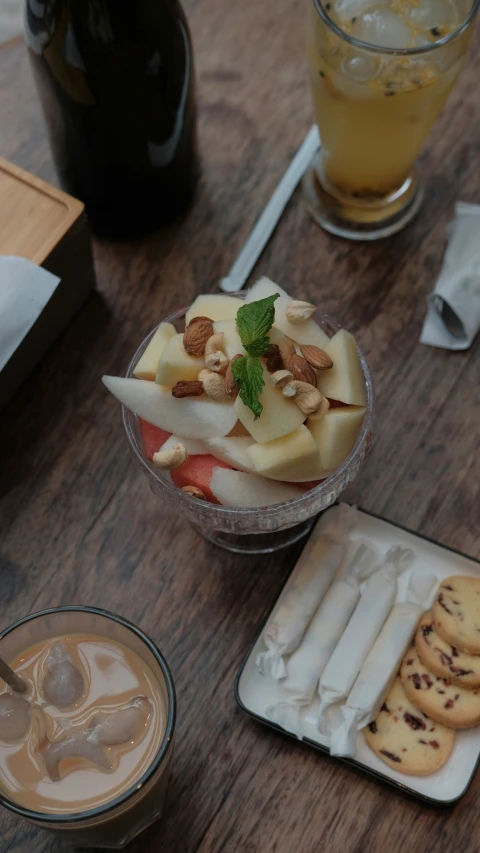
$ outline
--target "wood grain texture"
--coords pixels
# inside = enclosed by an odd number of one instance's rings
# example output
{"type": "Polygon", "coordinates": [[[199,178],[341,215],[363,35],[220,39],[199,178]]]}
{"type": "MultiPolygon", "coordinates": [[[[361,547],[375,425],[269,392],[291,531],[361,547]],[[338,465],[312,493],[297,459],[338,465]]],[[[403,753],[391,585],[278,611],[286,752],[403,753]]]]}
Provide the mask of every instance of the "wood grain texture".
{"type": "MultiPolygon", "coordinates": [[[[133,620],[153,637],[171,664],[179,696],[178,743],[164,821],[132,849],[139,853],[318,853],[400,853],[415,846],[416,853],[478,853],[479,775],[458,805],[441,811],[427,808],[387,787],[253,723],[235,707],[232,689],[236,670],[295,561],[298,547],[270,557],[248,558],[228,555],[206,543],[150,493],[126,452],[118,407],[99,382],[101,373],[124,372],[135,346],[156,321],[203,290],[215,291],[312,121],[304,54],[305,7],[295,0],[259,4],[253,0],[228,7],[216,0],[192,0],[187,6],[196,51],[204,176],[194,206],[182,222],[146,239],[116,244],[94,241],[99,290],[7,408],[1,423],[0,580],[3,596],[2,626],[42,606],[64,603],[101,604],[133,620]]],[[[447,353],[418,345],[427,295],[440,268],[447,225],[457,199],[480,202],[480,112],[478,108],[479,40],[476,36],[466,67],[421,161],[427,181],[426,201],[419,218],[401,234],[372,245],[350,243],[324,234],[305,214],[297,191],[254,273],[265,273],[298,296],[320,304],[355,333],[369,360],[378,393],[376,439],[365,469],[347,496],[362,506],[480,558],[478,424],[480,376],[480,340],[467,353],[447,353]]],[[[12,44],[0,51],[0,149],[3,155],[49,181],[54,175],[36,95],[22,47],[12,44]]],[[[3,813],[0,817],[0,853],[64,853],[65,845],[3,813]]]]}
{"type": "Polygon", "coordinates": [[[2,201],[0,209],[0,254],[20,255],[40,266],[83,212],[85,206],[78,200],[41,180],[0,157],[0,194],[2,201]]]}

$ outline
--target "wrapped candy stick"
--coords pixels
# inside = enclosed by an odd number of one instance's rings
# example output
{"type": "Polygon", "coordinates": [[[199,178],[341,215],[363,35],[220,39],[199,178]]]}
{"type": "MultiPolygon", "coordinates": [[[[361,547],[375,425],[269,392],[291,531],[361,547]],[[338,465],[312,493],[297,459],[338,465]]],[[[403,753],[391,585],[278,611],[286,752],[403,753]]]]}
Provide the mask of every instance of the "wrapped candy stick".
{"type": "Polygon", "coordinates": [[[311,702],[320,677],[355,608],[360,596],[360,582],[372,574],[378,566],[377,553],[365,543],[356,543],[353,555],[344,568],[340,570],[319,606],[305,633],[302,643],[290,657],[286,664],[287,677],[282,684],[286,701],[267,708],[266,713],[271,720],[301,737],[301,730],[299,713],[301,707],[307,705],[311,702]]]}
{"type": "Polygon", "coordinates": [[[256,666],[263,675],[269,674],[277,680],[286,676],[284,656],[291,653],[300,645],[307,626],[346,556],[349,542],[348,535],[357,522],[357,510],[344,503],[328,511],[327,517],[322,517],[316,526],[292,574],[285,591],[281,596],[264,630],[263,637],[267,650],[257,655],[256,666]]]}
{"type": "Polygon", "coordinates": [[[318,728],[324,734],[330,735],[329,721],[326,712],[330,705],[340,702],[346,698],[385,620],[391,609],[397,593],[397,576],[409,567],[414,557],[413,551],[395,545],[387,553],[383,566],[369,578],[363,593],[343,634],[327,664],[320,679],[318,691],[320,698],[318,728]]]}
{"type": "Polygon", "coordinates": [[[357,730],[362,729],[375,719],[397,673],[403,657],[408,648],[421,616],[430,603],[432,593],[437,584],[437,578],[432,574],[412,575],[408,587],[406,602],[394,606],[365,661],[344,705],[340,710],[341,722],[332,734],[330,744],[330,754],[355,757],[356,751],[357,730]]]}

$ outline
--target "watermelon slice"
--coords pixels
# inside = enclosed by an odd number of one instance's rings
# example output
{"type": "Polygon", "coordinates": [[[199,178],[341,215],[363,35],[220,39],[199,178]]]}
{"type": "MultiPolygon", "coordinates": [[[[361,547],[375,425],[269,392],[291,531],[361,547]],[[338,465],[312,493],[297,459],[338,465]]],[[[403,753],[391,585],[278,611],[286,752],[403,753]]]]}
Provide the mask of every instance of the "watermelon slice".
{"type": "Polygon", "coordinates": [[[223,468],[232,470],[231,466],[217,459],[213,456],[209,454],[207,455],[201,455],[189,456],[185,463],[180,467],[170,471],[171,478],[174,484],[179,488],[186,486],[194,486],[200,489],[205,496],[206,500],[219,505],[219,502],[210,489],[212,474],[214,468],[223,468]]]}
{"type": "Polygon", "coordinates": [[[145,454],[149,461],[152,461],[154,453],[158,452],[163,445],[172,434],[157,427],[146,421],[140,417],[138,417],[139,425],[145,452],[145,454]]]}

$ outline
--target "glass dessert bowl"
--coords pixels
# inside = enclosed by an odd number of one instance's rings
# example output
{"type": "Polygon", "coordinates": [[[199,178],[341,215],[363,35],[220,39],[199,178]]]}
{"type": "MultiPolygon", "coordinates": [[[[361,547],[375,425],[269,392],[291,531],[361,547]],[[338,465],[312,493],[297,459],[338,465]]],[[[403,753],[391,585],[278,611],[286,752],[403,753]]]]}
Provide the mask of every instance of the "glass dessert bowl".
{"type": "MultiPolygon", "coordinates": [[[[233,428],[220,442],[220,456],[215,445],[206,450],[194,448],[203,441],[184,439],[189,453],[212,453],[218,461],[223,480],[220,490],[213,499],[220,495],[222,502],[214,503],[203,499],[202,491],[196,488],[200,483],[192,476],[190,485],[185,485],[181,467],[177,471],[161,470],[154,464],[146,451],[144,423],[135,413],[138,409],[132,401],[128,401],[129,408],[123,405],[123,421],[129,447],[135,461],[145,475],[154,494],[165,500],[191,523],[195,529],[211,542],[232,551],[247,553],[268,553],[296,542],[308,533],[316,516],[333,503],[357,475],[371,445],[374,410],[374,396],[372,379],[364,356],[353,343],[364,406],[350,405],[331,398],[328,421],[337,420],[335,413],[361,414],[355,436],[347,453],[335,470],[321,472],[324,476],[317,476],[313,466],[308,482],[304,472],[303,477],[282,476],[278,469],[273,481],[267,476],[259,476],[262,471],[240,465],[235,469],[236,462],[224,450],[225,441],[232,435],[238,435],[233,428]],[[254,487],[259,484],[264,505],[221,505],[230,502],[229,491],[233,502],[240,502],[239,493],[254,487]],[[266,497],[273,488],[272,498],[266,497]]],[[[140,345],[129,366],[126,379],[114,379],[113,382],[138,383],[139,363],[161,327],[171,323],[180,338],[186,323],[190,324],[193,304],[190,308],[176,311],[151,332],[140,345]]],[[[326,349],[330,348],[331,339],[340,333],[348,338],[352,347],[353,338],[328,317],[310,305],[309,321],[314,321],[318,341],[324,338],[326,349]]],[[[260,287],[260,296],[265,295],[260,283],[268,282],[267,292],[279,292],[281,296],[277,311],[278,316],[283,309],[282,300],[300,307],[308,304],[295,301],[265,278],[254,287],[260,287]]],[[[257,440],[241,438],[243,442],[254,444],[258,449],[258,425],[261,421],[261,416],[249,425],[257,440]]],[[[276,340],[292,327],[284,323],[281,331],[272,328],[270,339],[276,340]]],[[[123,403],[127,402],[125,397],[110,385],[107,377],[106,385],[123,403]]],[[[317,415],[301,415],[299,419],[308,423],[314,418],[321,418],[317,415]]],[[[248,293],[236,294],[236,299],[251,300],[248,293]]],[[[288,388],[279,389],[274,392],[287,397],[288,388]]],[[[287,456],[291,451],[291,443],[283,448],[287,456]]],[[[302,435],[307,432],[304,423],[299,423],[302,435]]],[[[206,310],[203,304],[196,314],[203,315],[206,310]]],[[[265,382],[269,385],[269,376],[264,367],[265,382]]],[[[325,380],[319,377],[318,385],[324,388],[325,380]]],[[[330,454],[332,430],[327,443],[330,454]]],[[[202,456],[211,460],[214,466],[217,461],[210,456],[202,456]]],[[[179,423],[175,428],[180,435],[182,431],[179,423]]],[[[275,445],[275,441],[268,441],[268,447],[275,445]]],[[[244,428],[241,436],[249,435],[244,428]]],[[[166,432],[162,441],[171,434],[166,432]]],[[[292,332],[301,337],[300,332],[292,332]]],[[[275,378],[279,372],[273,371],[275,378]]],[[[326,447],[324,437],[322,447],[326,447]]],[[[298,353],[300,347],[295,343],[298,353]]],[[[214,473],[220,470],[214,467],[214,473]]]]}

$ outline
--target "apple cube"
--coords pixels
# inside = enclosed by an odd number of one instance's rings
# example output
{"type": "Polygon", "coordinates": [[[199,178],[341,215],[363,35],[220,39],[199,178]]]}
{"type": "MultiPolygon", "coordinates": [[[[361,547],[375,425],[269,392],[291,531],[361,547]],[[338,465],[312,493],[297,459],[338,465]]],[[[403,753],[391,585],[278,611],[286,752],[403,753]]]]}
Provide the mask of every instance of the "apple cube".
{"type": "Polygon", "coordinates": [[[207,439],[204,443],[210,453],[218,459],[230,465],[235,469],[248,472],[255,473],[255,467],[247,451],[250,446],[254,445],[254,440],[250,437],[216,437],[218,438],[207,439]]]}
{"type": "Polygon", "coordinates": [[[103,376],[102,380],[108,389],[121,403],[140,417],[163,430],[188,438],[202,439],[225,435],[230,432],[237,420],[237,415],[231,403],[218,402],[206,397],[194,397],[176,398],[172,396],[171,391],[147,380],[108,376],[103,376]]]}
{"type": "Polygon", "coordinates": [[[270,375],[264,365],[263,372],[263,377],[265,384],[259,396],[259,400],[263,406],[262,414],[256,420],[252,411],[242,402],[240,395],[236,398],[233,408],[236,414],[250,434],[258,442],[265,442],[270,441],[292,432],[303,423],[305,416],[291,399],[284,397],[279,389],[272,386],[270,380],[270,375]]]}
{"type": "Polygon", "coordinates": [[[350,405],[361,406],[366,406],[366,395],[365,384],[356,343],[352,335],[342,328],[335,334],[324,348],[333,361],[333,368],[317,372],[317,384],[319,389],[324,396],[350,405]]]}
{"type": "Polygon", "coordinates": [[[161,323],[155,332],[144,352],[135,367],[134,374],[137,378],[154,381],[156,376],[158,363],[168,342],[176,333],[175,327],[169,323],[161,323]]]}
{"type": "Polygon", "coordinates": [[[279,298],[274,302],[275,312],[275,318],[274,327],[281,330],[284,334],[299,344],[310,344],[324,349],[329,340],[326,334],[312,318],[301,324],[291,324],[286,317],[287,304],[293,300],[287,293],[268,278],[263,277],[247,291],[246,298],[247,303],[265,298],[278,292],[279,298]]]}
{"type": "Polygon", "coordinates": [[[172,386],[181,381],[196,380],[198,374],[204,367],[204,360],[199,358],[194,358],[187,354],[183,345],[183,334],[177,334],[167,342],[158,364],[155,380],[157,384],[162,385],[172,386]]]}
{"type": "Polygon", "coordinates": [[[358,406],[343,406],[329,409],[322,417],[311,416],[307,421],[307,425],[318,447],[323,465],[328,469],[337,469],[347,457],[356,442],[365,414],[365,408],[358,406]]]}
{"type": "Polygon", "coordinates": [[[234,297],[221,294],[201,294],[195,300],[187,312],[185,318],[187,326],[194,317],[201,316],[205,316],[209,318],[213,321],[229,319],[235,318],[238,309],[244,302],[234,297]]]}
{"type": "Polygon", "coordinates": [[[227,356],[231,359],[238,354],[243,355],[247,354],[242,345],[240,337],[237,331],[235,319],[228,320],[216,321],[214,324],[214,333],[224,333],[224,349],[227,356]]]}
{"type": "Polygon", "coordinates": [[[257,473],[264,476],[285,481],[313,480],[322,470],[319,451],[315,440],[309,429],[302,424],[298,429],[289,434],[265,443],[253,443],[246,451],[252,462],[257,473]]]}
{"type": "Polygon", "coordinates": [[[305,490],[289,484],[276,482],[256,475],[222,468],[214,468],[210,484],[212,492],[221,505],[241,508],[260,507],[295,499],[305,494],[305,490]]]}

